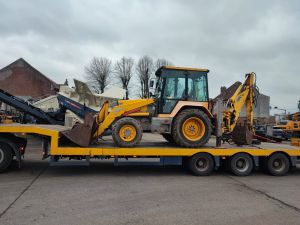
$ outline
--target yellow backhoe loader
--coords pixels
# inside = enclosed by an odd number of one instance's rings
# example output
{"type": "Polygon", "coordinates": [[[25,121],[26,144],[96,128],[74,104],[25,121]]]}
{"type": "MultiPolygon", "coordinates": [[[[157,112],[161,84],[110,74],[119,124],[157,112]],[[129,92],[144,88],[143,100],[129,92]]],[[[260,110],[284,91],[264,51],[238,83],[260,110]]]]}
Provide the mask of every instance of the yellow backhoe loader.
{"type": "MultiPolygon", "coordinates": [[[[96,116],[91,115],[87,115],[83,124],[79,124],[69,130],[62,133],[73,142],[81,146],[89,146],[92,142],[100,137],[109,129],[111,130],[113,139],[116,144],[121,147],[132,147],[136,145],[141,141],[143,132],[160,133],[168,141],[182,147],[196,148],[205,145],[210,138],[216,119],[213,115],[209,101],[208,83],[207,79],[208,69],[200,69],[165,66],[156,71],[157,81],[155,95],[149,99],[127,100],[120,100],[109,112],[109,105],[106,101],[96,116]]],[[[252,131],[253,113],[254,77],[254,72],[247,75],[245,83],[239,85],[232,95],[228,100],[222,113],[222,122],[221,127],[222,133],[231,133],[236,126],[236,122],[243,105],[246,104],[247,114],[248,118],[246,129],[252,131]]]]}

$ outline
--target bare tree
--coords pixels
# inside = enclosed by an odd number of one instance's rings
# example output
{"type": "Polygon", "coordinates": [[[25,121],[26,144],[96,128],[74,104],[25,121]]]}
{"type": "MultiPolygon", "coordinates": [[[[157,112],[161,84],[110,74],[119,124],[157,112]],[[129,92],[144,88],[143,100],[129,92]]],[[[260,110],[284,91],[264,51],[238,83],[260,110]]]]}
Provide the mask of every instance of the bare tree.
{"type": "Polygon", "coordinates": [[[85,71],[87,75],[86,79],[96,93],[103,93],[105,88],[108,84],[108,77],[110,76],[111,72],[111,60],[108,59],[104,57],[99,57],[101,58],[94,57],[88,66],[85,66],[85,71]]]}
{"type": "Polygon", "coordinates": [[[131,58],[126,57],[122,57],[120,60],[115,63],[115,71],[117,80],[122,83],[122,88],[126,90],[126,99],[128,99],[129,91],[128,92],[128,87],[131,77],[132,79],[133,72],[132,74],[132,69],[134,64],[134,60],[131,58]]]}
{"type": "Polygon", "coordinates": [[[173,64],[172,62],[168,60],[163,58],[160,58],[156,60],[155,63],[155,68],[156,70],[163,66],[172,66],[173,64]]]}
{"type": "Polygon", "coordinates": [[[153,59],[148,56],[142,56],[144,57],[140,58],[136,66],[136,69],[138,77],[140,84],[140,97],[143,98],[149,98],[150,96],[149,87],[149,83],[152,71],[153,71],[153,59]]]}

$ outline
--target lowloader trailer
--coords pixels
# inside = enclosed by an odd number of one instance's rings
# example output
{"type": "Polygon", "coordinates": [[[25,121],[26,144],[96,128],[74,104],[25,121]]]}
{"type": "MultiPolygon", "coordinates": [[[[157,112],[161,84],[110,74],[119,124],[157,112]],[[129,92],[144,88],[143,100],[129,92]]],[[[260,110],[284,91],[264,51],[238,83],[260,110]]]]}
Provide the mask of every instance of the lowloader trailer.
{"type": "MultiPolygon", "coordinates": [[[[182,165],[195,175],[200,176],[210,175],[216,169],[224,165],[234,174],[238,176],[248,176],[254,169],[258,167],[275,176],[281,176],[286,174],[291,168],[296,166],[296,162],[300,155],[300,147],[285,144],[263,143],[259,145],[245,145],[241,146],[225,143],[218,147],[212,138],[205,146],[198,148],[186,148],[173,146],[166,142],[142,141],[138,146],[127,148],[116,147],[112,142],[106,142],[94,144],[88,147],[80,147],[64,143],[64,137],[61,133],[70,128],[58,125],[18,124],[4,124],[0,126],[0,171],[3,172],[8,169],[14,158],[21,164],[22,155],[25,154],[26,142],[26,135],[35,135],[43,137],[44,143],[42,150],[43,158],[50,158],[50,165],[58,165],[74,162],[75,165],[89,165],[90,159],[94,158],[103,159],[114,158],[117,165],[119,159],[142,158],[153,158],[160,159],[159,165],[182,165]],[[67,161],[62,159],[68,159],[67,161]]],[[[147,134],[151,136],[156,134],[147,134]]]]}

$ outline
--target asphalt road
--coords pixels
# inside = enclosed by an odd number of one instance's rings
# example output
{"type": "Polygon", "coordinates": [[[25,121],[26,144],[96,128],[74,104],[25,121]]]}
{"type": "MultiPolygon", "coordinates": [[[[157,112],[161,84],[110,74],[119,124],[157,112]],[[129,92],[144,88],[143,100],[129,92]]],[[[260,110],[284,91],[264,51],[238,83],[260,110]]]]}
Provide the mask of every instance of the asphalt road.
{"type": "Polygon", "coordinates": [[[190,224],[260,224],[265,225],[272,224],[300,224],[300,167],[290,172],[288,176],[280,177],[273,177],[257,172],[248,177],[236,177],[222,171],[217,171],[210,177],[197,177],[189,175],[179,167],[150,167],[140,166],[114,167],[111,162],[100,161],[93,162],[90,167],[49,167],[48,162],[41,160],[39,146],[33,144],[28,151],[21,171],[14,165],[5,173],[0,174],[0,225],[6,225],[11,224],[16,225],[29,224],[50,225],[103,224],[107,225],[116,224],[176,224],[181,225],[190,224]]]}

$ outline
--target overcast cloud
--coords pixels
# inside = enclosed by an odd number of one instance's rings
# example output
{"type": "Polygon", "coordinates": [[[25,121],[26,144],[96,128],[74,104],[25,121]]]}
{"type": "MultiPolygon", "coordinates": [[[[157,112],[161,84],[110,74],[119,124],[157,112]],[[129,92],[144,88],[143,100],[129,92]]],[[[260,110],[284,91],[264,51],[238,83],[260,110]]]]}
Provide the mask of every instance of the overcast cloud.
{"type": "Polygon", "coordinates": [[[147,0],[115,1],[76,1],[50,0],[30,1],[0,0],[0,68],[21,57],[57,83],[63,83],[66,78],[76,78],[83,79],[85,66],[93,56],[106,56],[114,61],[123,56],[129,56],[136,59],[146,54],[154,58],[166,58],[178,66],[193,67],[202,67],[210,69],[209,77],[210,87],[210,96],[214,98],[218,93],[221,85],[227,86],[238,80],[243,80],[245,73],[253,71],[257,73],[259,87],[262,93],[271,96],[271,105],[285,108],[291,112],[296,111],[300,94],[299,90],[300,78],[299,74],[300,68],[300,1],[267,1],[260,0],[244,1],[237,0],[211,1],[147,0]]]}

